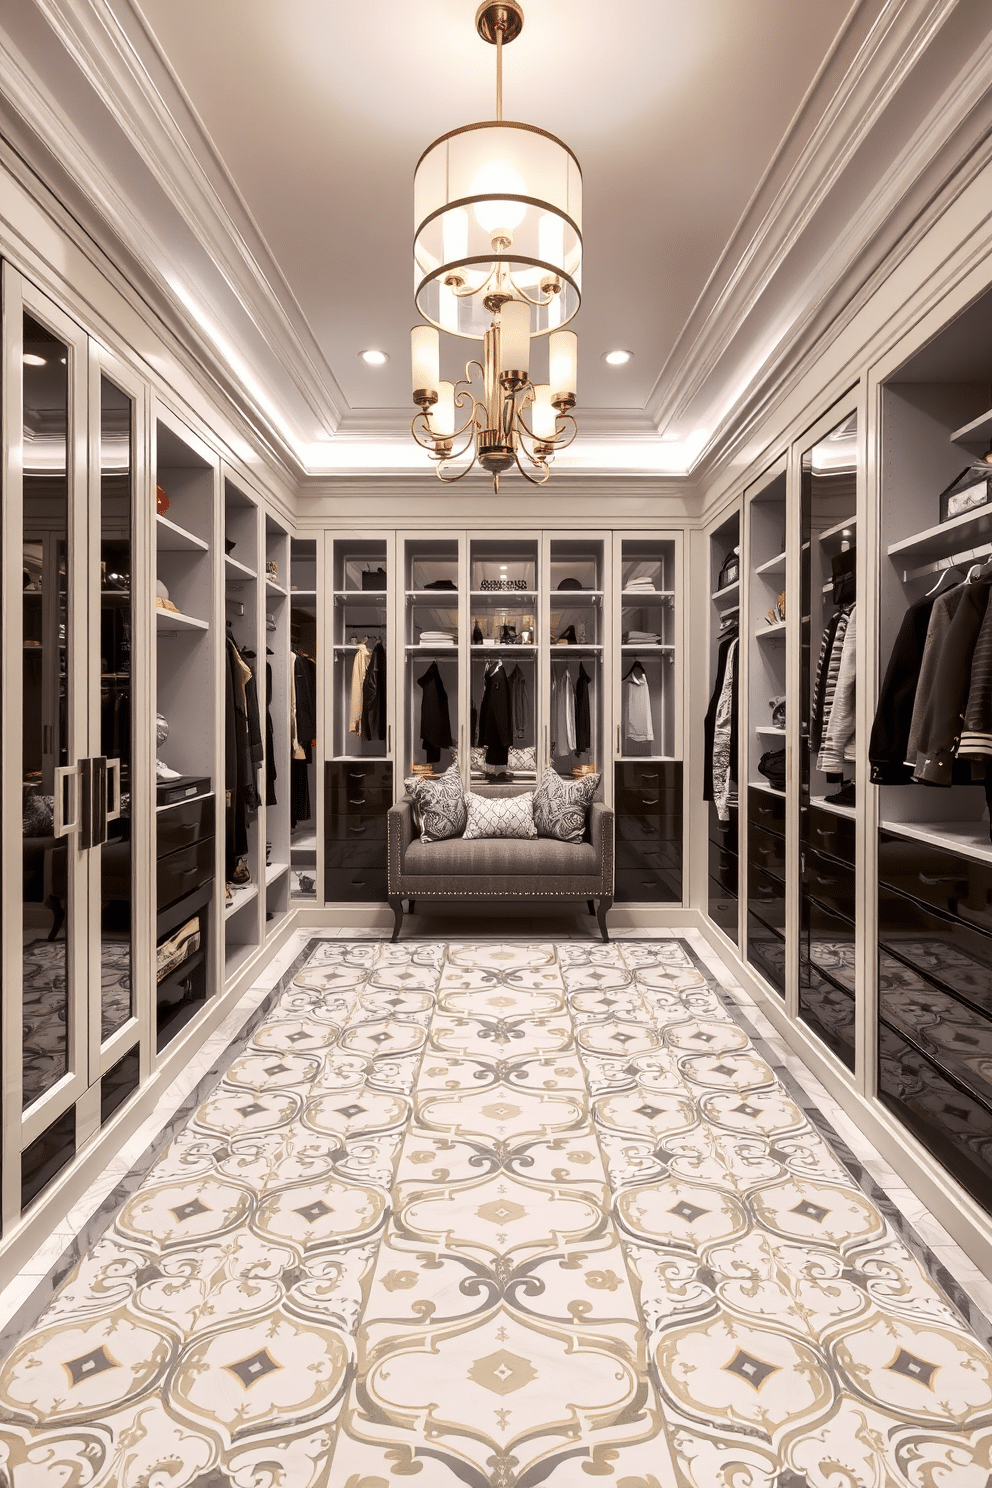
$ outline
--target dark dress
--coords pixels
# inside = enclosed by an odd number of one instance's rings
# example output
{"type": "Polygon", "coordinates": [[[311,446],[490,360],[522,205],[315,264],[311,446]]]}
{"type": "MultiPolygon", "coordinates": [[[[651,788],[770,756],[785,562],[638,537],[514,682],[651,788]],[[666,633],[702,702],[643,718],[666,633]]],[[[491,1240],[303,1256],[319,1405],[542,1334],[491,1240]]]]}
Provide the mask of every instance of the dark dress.
{"type": "Polygon", "coordinates": [[[420,733],[426,762],[435,763],[439,761],[441,748],[450,748],[452,741],[448,703],[440,672],[436,662],[432,662],[429,668],[418,680],[422,693],[420,733]]]}

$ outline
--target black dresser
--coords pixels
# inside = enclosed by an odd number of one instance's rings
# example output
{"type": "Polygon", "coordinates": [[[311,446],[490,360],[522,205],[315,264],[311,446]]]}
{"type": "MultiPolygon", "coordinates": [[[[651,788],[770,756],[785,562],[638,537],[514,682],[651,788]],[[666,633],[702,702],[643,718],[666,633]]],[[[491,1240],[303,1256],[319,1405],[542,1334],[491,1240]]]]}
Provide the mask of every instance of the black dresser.
{"type": "Polygon", "coordinates": [[[785,859],[785,795],[754,786],[748,786],[748,887],[746,933],[746,957],[780,994],[784,995],[786,982],[785,920],[786,916],[785,859]]]}
{"type": "Polygon", "coordinates": [[[192,1018],[211,992],[208,985],[210,904],[213,895],[216,850],[215,833],[215,796],[209,793],[160,808],[156,813],[157,895],[156,937],[159,945],[171,938],[189,919],[199,916],[200,947],[157,983],[157,1046],[160,1050],[192,1018]]]}
{"type": "Polygon", "coordinates": [[[617,761],[615,765],[615,902],[682,902],[683,830],[683,766],[681,761],[617,761]]]}
{"type": "Polygon", "coordinates": [[[729,807],[729,820],[725,824],[719,821],[715,802],[709,801],[708,861],[708,911],[711,918],[735,944],[738,936],[739,858],[738,806],[734,804],[729,807]]]}
{"type": "Polygon", "coordinates": [[[324,896],[326,902],[357,901],[387,901],[387,814],[393,802],[393,763],[385,760],[337,760],[325,762],[325,825],[324,896]]]}

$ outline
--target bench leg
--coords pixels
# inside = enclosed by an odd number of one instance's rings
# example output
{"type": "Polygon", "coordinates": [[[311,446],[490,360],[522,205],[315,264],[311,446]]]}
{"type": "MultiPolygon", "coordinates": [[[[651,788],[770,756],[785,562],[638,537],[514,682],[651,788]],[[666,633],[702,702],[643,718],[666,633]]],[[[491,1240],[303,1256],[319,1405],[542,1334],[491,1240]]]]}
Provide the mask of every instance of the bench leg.
{"type": "Polygon", "coordinates": [[[603,942],[608,943],[609,937],[606,920],[606,916],[613,903],[612,897],[600,897],[598,901],[598,906],[597,917],[602,936],[603,942]]]}
{"type": "Polygon", "coordinates": [[[401,897],[391,896],[388,900],[394,915],[394,927],[391,939],[392,943],[398,940],[403,921],[404,910],[403,909],[403,901],[401,897]]]}
{"type": "Polygon", "coordinates": [[[595,901],[591,899],[587,901],[590,916],[595,916],[596,912],[595,901]]]}

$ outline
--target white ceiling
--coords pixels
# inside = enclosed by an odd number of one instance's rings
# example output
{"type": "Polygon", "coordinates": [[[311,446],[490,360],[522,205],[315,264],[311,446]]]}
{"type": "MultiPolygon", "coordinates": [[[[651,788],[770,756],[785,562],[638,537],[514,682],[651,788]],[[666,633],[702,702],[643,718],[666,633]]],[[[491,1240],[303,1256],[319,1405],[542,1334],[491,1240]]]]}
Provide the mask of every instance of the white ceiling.
{"type": "MultiPolygon", "coordinates": [[[[992,8],[958,0],[617,0],[597,8],[590,0],[525,0],[526,26],[505,57],[505,112],[562,136],[584,166],[584,303],[579,315],[579,438],[556,462],[556,487],[644,476],[643,493],[685,489],[681,477],[753,465],[771,438],[765,415],[818,363],[821,389],[827,350],[985,159],[992,136],[992,8]],[[607,369],[601,354],[618,345],[634,351],[629,367],[607,369]]],[[[170,0],[7,0],[0,8],[0,153],[15,172],[23,168],[51,184],[50,210],[97,260],[103,252],[174,337],[172,355],[197,386],[221,389],[237,412],[245,450],[268,451],[308,492],[335,494],[339,478],[374,475],[401,499],[434,475],[410,436],[408,338],[412,307],[412,173],[419,154],[439,133],[493,114],[494,54],[474,33],[475,0],[170,0]],[[390,353],[388,366],[373,372],[357,359],[368,345],[390,353]]],[[[470,343],[450,341],[445,372],[456,375],[470,343]]]]}
{"type": "MultiPolygon", "coordinates": [[[[412,301],[412,179],[415,162],[430,140],[459,124],[493,116],[495,53],[474,32],[475,0],[435,0],[422,8],[397,0],[352,5],[337,0],[140,0],[143,14],[292,289],[351,410],[409,407],[408,329],[416,317],[412,301]],[[370,372],[357,354],[370,345],[389,352],[387,368],[370,372]]],[[[848,12],[846,0],[569,0],[526,0],[524,33],[504,54],[504,115],[550,129],[573,147],[584,170],[584,299],[579,318],[581,408],[644,409],[687,318],[848,12]],[[601,354],[618,345],[635,353],[627,368],[608,369],[601,354]]],[[[447,337],[449,374],[470,354],[470,343],[447,337]]]]}

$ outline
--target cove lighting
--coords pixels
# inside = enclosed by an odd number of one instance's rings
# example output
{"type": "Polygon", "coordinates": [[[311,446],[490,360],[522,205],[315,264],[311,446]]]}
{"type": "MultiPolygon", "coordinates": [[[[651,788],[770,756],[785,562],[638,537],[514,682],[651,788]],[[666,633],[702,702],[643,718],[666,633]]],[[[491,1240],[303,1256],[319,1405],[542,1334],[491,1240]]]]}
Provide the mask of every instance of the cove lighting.
{"type": "Polygon", "coordinates": [[[377,367],[384,365],[388,362],[388,354],[376,349],[366,349],[360,353],[361,359],[368,365],[377,367]]]}
{"type": "Polygon", "coordinates": [[[632,358],[632,354],[629,350],[621,349],[616,349],[604,354],[603,360],[610,366],[619,366],[628,363],[632,358]]]}

